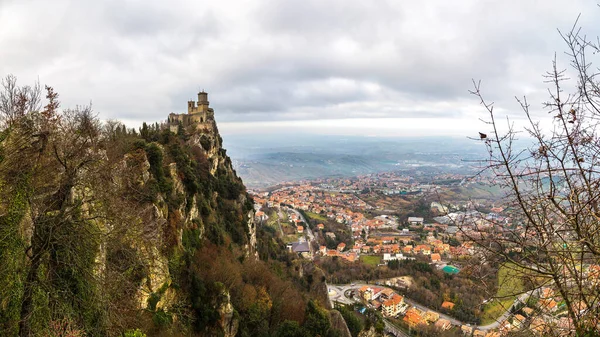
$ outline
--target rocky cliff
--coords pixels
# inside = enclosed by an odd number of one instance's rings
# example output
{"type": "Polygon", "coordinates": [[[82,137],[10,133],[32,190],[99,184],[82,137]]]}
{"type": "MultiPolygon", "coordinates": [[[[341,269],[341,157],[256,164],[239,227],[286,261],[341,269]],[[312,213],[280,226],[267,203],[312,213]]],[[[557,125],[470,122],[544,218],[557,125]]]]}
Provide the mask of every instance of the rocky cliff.
{"type": "Polygon", "coordinates": [[[228,248],[228,260],[256,259],[256,231],[252,201],[231,165],[214,120],[203,123],[203,128],[175,134],[157,124],[149,127],[145,123],[139,134],[117,123],[101,124],[88,108],[59,112],[54,110],[28,111],[0,124],[0,245],[0,283],[4,289],[0,291],[0,335],[52,335],[50,330],[64,323],[79,328],[90,336],[119,335],[129,327],[145,325],[151,334],[165,330],[185,334],[195,331],[211,334],[236,335],[239,318],[230,301],[230,285],[220,282],[217,276],[204,285],[205,266],[197,266],[198,252],[209,244],[228,248]],[[208,303],[206,309],[194,301],[208,303]],[[202,313],[211,316],[199,318],[202,313]]]}
{"type": "Polygon", "coordinates": [[[40,111],[27,108],[40,105],[26,103],[40,96],[22,97],[12,105],[22,110],[6,112],[0,107],[0,292],[0,335],[5,336],[279,336],[338,336],[338,328],[347,331],[340,316],[330,316],[323,273],[303,266],[275,232],[255,226],[253,203],[226,153],[214,119],[203,120],[201,125],[178,126],[175,134],[170,126],[144,125],[138,130],[128,129],[116,121],[100,122],[88,106],[59,112],[52,88],[47,89],[48,104],[40,111]]]}
{"type": "MultiPolygon", "coordinates": [[[[165,320],[168,326],[183,319],[175,309],[188,304],[190,300],[190,293],[196,292],[194,280],[200,274],[191,272],[194,256],[205,240],[210,243],[235,245],[243,257],[256,259],[256,230],[252,202],[247,194],[240,178],[236,174],[223,146],[214,119],[200,130],[196,129],[178,135],[165,131],[160,134],[158,141],[138,141],[135,145],[136,149],[126,159],[126,166],[139,168],[136,189],[156,191],[151,201],[141,207],[145,209],[140,215],[141,228],[147,240],[133,239],[131,245],[135,248],[146,273],[140,281],[136,296],[139,308],[151,312],[153,321],[165,320]]],[[[209,334],[217,333],[226,336],[236,336],[239,324],[239,319],[230,299],[229,287],[220,283],[211,287],[212,294],[204,294],[204,298],[210,305],[210,311],[215,313],[215,319],[201,327],[209,334]]],[[[184,315],[199,314],[193,310],[184,315]]]]}

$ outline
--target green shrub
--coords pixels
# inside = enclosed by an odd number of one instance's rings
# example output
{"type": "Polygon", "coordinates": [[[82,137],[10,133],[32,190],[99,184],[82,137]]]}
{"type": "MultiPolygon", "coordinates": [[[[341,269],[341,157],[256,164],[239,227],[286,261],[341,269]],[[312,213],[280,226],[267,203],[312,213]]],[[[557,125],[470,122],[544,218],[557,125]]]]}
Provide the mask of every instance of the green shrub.
{"type": "Polygon", "coordinates": [[[123,335],[123,337],[146,337],[148,336],[139,329],[134,329],[136,330],[127,330],[123,335]]]}
{"type": "Polygon", "coordinates": [[[206,135],[202,135],[200,138],[200,143],[202,147],[205,151],[208,151],[210,148],[210,144],[211,146],[210,140],[206,135]]]}
{"type": "Polygon", "coordinates": [[[156,311],[153,316],[152,318],[153,322],[156,326],[162,327],[166,327],[170,326],[173,322],[173,320],[172,315],[166,312],[162,309],[156,311]]]}
{"type": "Polygon", "coordinates": [[[200,230],[198,229],[187,229],[183,231],[182,236],[182,243],[185,249],[189,251],[193,251],[195,249],[200,247],[201,243],[200,234],[200,230]]]}

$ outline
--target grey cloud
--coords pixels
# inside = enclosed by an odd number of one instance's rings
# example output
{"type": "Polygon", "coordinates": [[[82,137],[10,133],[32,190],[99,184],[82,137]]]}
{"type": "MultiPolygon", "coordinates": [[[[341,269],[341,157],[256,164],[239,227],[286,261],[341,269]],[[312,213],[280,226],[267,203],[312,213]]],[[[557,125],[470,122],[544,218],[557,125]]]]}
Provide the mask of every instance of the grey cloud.
{"type": "Polygon", "coordinates": [[[206,89],[221,121],[308,119],[362,117],[467,117],[478,103],[467,94],[472,78],[483,80],[486,93],[509,111],[514,106],[513,97],[526,89],[535,101],[543,100],[544,90],[541,75],[548,67],[554,52],[564,50],[555,28],[568,29],[579,12],[583,12],[582,26],[593,29],[597,10],[593,3],[583,0],[570,2],[568,8],[563,1],[505,1],[501,2],[463,1],[316,1],[223,1],[216,3],[189,1],[53,1],[30,0],[0,3],[0,75],[13,73],[26,82],[37,79],[54,86],[61,94],[64,107],[93,101],[102,118],[120,118],[137,122],[161,120],[170,112],[182,112],[198,89],[206,89]]]}

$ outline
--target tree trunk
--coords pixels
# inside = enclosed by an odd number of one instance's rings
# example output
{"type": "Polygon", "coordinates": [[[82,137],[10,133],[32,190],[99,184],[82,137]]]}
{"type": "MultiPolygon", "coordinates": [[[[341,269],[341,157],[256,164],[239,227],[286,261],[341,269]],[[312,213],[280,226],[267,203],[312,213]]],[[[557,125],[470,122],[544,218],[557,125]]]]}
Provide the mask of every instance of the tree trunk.
{"type": "MultiPolygon", "coordinates": [[[[31,263],[24,288],[23,300],[21,307],[19,327],[19,337],[31,337],[31,328],[30,317],[34,311],[33,302],[33,295],[34,291],[38,285],[38,272],[41,265],[43,257],[47,251],[51,239],[52,227],[55,222],[52,218],[44,215],[34,221],[34,231],[32,239],[32,254],[31,263]]],[[[75,174],[73,173],[63,180],[55,194],[45,203],[50,206],[45,212],[46,214],[53,211],[64,210],[70,198],[74,184],[74,180],[75,174]]],[[[58,217],[63,217],[66,215],[62,214],[58,217]]]]}
{"type": "Polygon", "coordinates": [[[24,287],[24,291],[20,314],[19,331],[19,337],[31,337],[31,330],[30,317],[33,312],[33,294],[38,282],[37,275],[42,262],[42,255],[43,257],[41,237],[38,229],[37,225],[32,240],[32,255],[31,264],[24,287]]]}

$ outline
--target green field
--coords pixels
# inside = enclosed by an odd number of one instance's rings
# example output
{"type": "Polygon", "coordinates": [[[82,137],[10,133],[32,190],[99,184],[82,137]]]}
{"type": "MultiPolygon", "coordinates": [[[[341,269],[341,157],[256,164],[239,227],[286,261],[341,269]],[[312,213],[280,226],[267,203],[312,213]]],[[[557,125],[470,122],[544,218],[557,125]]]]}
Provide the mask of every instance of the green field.
{"type": "Polygon", "coordinates": [[[375,256],[364,255],[360,256],[360,261],[368,265],[377,266],[381,261],[381,256],[375,256]]]}
{"type": "Polygon", "coordinates": [[[287,245],[287,243],[298,242],[301,236],[302,238],[303,234],[287,234],[283,239],[283,240],[287,245]]]}
{"type": "Polygon", "coordinates": [[[327,220],[327,218],[320,214],[310,212],[306,212],[306,216],[307,214],[310,218],[323,222],[327,220]]]}
{"type": "Polygon", "coordinates": [[[275,228],[278,229],[278,225],[277,223],[278,217],[277,212],[273,211],[268,215],[269,217],[267,221],[266,220],[266,224],[275,228]]]}
{"type": "Polygon", "coordinates": [[[484,306],[481,325],[486,325],[492,323],[510,307],[519,294],[523,292],[524,290],[522,279],[523,272],[518,270],[515,266],[506,264],[501,267],[498,272],[498,289],[495,298],[484,306]]]}

